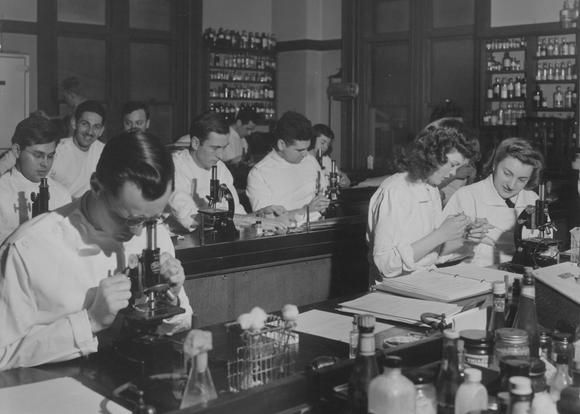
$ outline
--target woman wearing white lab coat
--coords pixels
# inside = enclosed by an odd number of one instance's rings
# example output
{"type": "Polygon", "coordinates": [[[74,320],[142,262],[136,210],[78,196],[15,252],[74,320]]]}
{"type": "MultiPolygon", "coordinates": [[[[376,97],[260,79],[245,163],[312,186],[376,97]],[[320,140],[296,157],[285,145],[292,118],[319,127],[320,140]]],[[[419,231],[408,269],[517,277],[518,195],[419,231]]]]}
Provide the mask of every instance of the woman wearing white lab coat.
{"type": "Polygon", "coordinates": [[[413,142],[404,163],[404,171],[388,177],[380,186],[371,199],[369,207],[368,222],[366,239],[368,244],[373,278],[390,277],[411,272],[417,269],[431,266],[437,262],[441,253],[441,247],[445,242],[459,238],[464,234],[469,221],[464,215],[446,217],[442,212],[441,200],[437,186],[445,179],[454,174],[456,170],[471,159],[479,157],[479,143],[474,135],[468,132],[464,125],[458,121],[450,121],[445,123],[427,128],[418,135],[413,142]]]}
{"type": "Polygon", "coordinates": [[[461,188],[451,197],[444,210],[444,214],[453,214],[462,213],[473,219],[486,219],[489,225],[489,231],[480,243],[464,243],[461,252],[469,257],[463,261],[482,266],[493,266],[503,262],[511,261],[514,251],[514,230],[517,218],[528,205],[534,205],[539,196],[531,189],[537,186],[544,163],[542,154],[523,138],[508,138],[500,143],[486,170],[491,170],[489,176],[481,181],[461,188]]]}

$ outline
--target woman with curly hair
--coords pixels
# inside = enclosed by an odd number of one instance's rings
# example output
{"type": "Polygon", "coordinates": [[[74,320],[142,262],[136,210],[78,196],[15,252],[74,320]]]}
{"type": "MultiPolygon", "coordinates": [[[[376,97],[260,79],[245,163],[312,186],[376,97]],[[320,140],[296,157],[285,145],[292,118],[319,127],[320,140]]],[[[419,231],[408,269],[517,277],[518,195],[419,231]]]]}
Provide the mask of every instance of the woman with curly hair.
{"type": "MultiPolygon", "coordinates": [[[[460,214],[444,217],[438,186],[441,182],[455,173],[457,169],[471,160],[479,158],[479,141],[460,121],[449,120],[445,122],[428,126],[414,139],[401,166],[403,171],[388,177],[379,187],[370,200],[367,233],[367,241],[375,278],[396,276],[434,265],[443,253],[441,247],[445,242],[461,238],[465,235],[467,226],[472,224],[468,217],[460,214]]],[[[473,227],[469,236],[474,239],[482,237],[480,228],[473,227]]]]}
{"type": "Polygon", "coordinates": [[[444,213],[449,214],[455,214],[461,212],[472,218],[486,218],[492,227],[479,244],[465,243],[460,250],[464,256],[469,256],[465,261],[482,266],[490,266],[505,262],[510,261],[514,253],[514,230],[517,218],[522,211],[529,205],[534,205],[539,196],[531,189],[537,187],[544,164],[543,155],[527,141],[521,138],[509,138],[504,140],[498,145],[493,156],[484,168],[487,177],[481,181],[461,188],[451,197],[445,208],[444,213]]]}

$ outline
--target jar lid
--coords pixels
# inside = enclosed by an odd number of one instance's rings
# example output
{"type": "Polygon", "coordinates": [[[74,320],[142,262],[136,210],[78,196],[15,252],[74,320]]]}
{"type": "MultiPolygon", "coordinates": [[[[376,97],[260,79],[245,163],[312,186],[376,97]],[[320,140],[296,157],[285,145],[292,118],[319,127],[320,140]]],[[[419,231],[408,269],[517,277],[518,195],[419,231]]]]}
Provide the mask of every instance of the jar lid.
{"type": "Polygon", "coordinates": [[[434,383],[433,382],[435,377],[434,373],[428,370],[418,370],[411,373],[405,375],[413,382],[413,383],[417,385],[434,383]]]}
{"type": "Polygon", "coordinates": [[[464,341],[472,343],[485,343],[487,344],[491,342],[491,338],[489,338],[485,330],[469,329],[460,331],[460,336],[464,341]]]}
{"type": "Polygon", "coordinates": [[[514,328],[501,328],[496,330],[496,336],[497,340],[500,340],[510,344],[518,344],[527,343],[528,339],[528,334],[525,330],[514,328]]]}

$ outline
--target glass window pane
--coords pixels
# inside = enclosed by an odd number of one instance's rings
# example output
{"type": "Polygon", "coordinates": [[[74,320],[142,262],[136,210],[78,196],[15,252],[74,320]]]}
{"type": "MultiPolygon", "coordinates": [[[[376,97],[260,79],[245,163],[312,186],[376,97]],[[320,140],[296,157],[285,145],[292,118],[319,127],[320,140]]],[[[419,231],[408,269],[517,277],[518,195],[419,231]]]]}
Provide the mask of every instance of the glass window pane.
{"type": "Polygon", "coordinates": [[[464,39],[446,40],[438,40],[433,42],[432,51],[431,85],[431,104],[435,106],[445,101],[445,99],[451,99],[463,110],[465,121],[470,125],[473,119],[474,86],[474,44],[473,39],[469,38],[464,39]]]}
{"type": "Polygon", "coordinates": [[[370,108],[371,126],[371,134],[373,135],[374,145],[375,168],[385,169],[389,171],[395,171],[397,168],[397,160],[407,142],[410,135],[409,124],[409,108],[406,106],[382,106],[370,108]]]}
{"type": "Polygon", "coordinates": [[[171,0],[130,0],[129,4],[130,10],[130,28],[161,30],[168,31],[170,27],[171,0]]]}
{"type": "Polygon", "coordinates": [[[405,31],[409,30],[410,24],[410,0],[376,0],[374,4],[375,28],[375,33],[387,33],[405,31]]]}
{"type": "Polygon", "coordinates": [[[170,51],[169,46],[163,44],[139,43],[131,43],[130,48],[130,98],[134,100],[141,100],[148,101],[153,99],[158,102],[166,102],[170,101],[171,93],[171,84],[170,51]]]}
{"type": "Polygon", "coordinates": [[[37,22],[37,0],[4,0],[0,2],[0,19],[13,20],[37,22]]]}
{"type": "Polygon", "coordinates": [[[409,102],[410,96],[410,75],[409,52],[408,42],[401,42],[399,43],[392,43],[375,46],[372,52],[372,101],[374,105],[388,105],[405,104],[409,102]]]}
{"type": "Polygon", "coordinates": [[[107,95],[107,83],[106,46],[105,41],[92,39],[60,37],[58,40],[58,81],[60,86],[64,79],[71,78],[76,78],[78,90],[86,98],[104,101],[107,95]]]}
{"type": "Polygon", "coordinates": [[[474,24],[474,17],[475,0],[433,0],[433,27],[437,28],[446,27],[454,27],[474,24]]]}
{"type": "Polygon", "coordinates": [[[102,25],[106,25],[106,0],[58,0],[57,4],[58,16],[58,21],[65,22],[102,25]]]}
{"type": "Polygon", "coordinates": [[[150,105],[150,125],[149,132],[159,137],[164,144],[171,144],[176,137],[173,136],[173,105],[150,105]]]}

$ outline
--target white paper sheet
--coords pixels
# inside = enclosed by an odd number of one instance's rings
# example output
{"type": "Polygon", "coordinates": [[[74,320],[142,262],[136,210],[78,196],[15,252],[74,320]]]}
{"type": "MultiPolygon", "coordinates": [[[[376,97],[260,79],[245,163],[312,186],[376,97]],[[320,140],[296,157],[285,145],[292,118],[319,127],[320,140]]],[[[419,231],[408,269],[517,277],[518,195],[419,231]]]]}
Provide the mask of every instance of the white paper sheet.
{"type": "MultiPolygon", "coordinates": [[[[342,342],[349,343],[349,334],[352,329],[352,317],[335,313],[316,310],[310,310],[299,315],[297,323],[296,331],[326,338],[342,342]]],[[[377,333],[393,327],[394,326],[384,323],[376,322],[374,332],[377,333]]]]}
{"type": "Polygon", "coordinates": [[[75,379],[68,377],[67,377],[0,389],[0,413],[29,414],[115,414],[130,414],[129,410],[93,391],[75,379]]]}
{"type": "Polygon", "coordinates": [[[375,314],[378,317],[388,320],[400,321],[408,323],[416,323],[420,321],[421,314],[428,312],[438,314],[444,314],[448,317],[452,316],[460,312],[462,308],[458,305],[403,297],[381,292],[373,292],[354,300],[341,303],[341,309],[347,311],[352,310],[356,313],[366,312],[375,314]]]}

